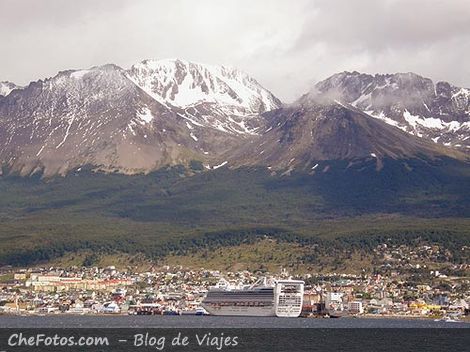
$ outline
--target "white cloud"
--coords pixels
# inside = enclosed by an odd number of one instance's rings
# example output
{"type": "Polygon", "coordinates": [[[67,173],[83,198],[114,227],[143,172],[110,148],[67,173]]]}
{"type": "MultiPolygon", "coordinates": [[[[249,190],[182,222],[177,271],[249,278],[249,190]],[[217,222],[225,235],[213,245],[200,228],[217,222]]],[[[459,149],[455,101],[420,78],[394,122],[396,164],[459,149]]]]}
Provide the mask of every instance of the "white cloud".
{"type": "Polygon", "coordinates": [[[2,47],[0,58],[0,79],[25,84],[29,81],[54,75],[57,71],[72,68],[83,68],[110,62],[126,67],[145,58],[178,57],[195,61],[236,66],[248,72],[285,101],[293,100],[308,89],[314,82],[338,71],[355,70],[373,73],[382,72],[412,71],[436,79],[448,80],[458,85],[469,86],[470,66],[465,63],[470,54],[470,7],[467,0],[312,0],[223,0],[180,0],[166,1],[144,0],[71,1],[47,0],[0,0],[0,36],[2,47]]]}

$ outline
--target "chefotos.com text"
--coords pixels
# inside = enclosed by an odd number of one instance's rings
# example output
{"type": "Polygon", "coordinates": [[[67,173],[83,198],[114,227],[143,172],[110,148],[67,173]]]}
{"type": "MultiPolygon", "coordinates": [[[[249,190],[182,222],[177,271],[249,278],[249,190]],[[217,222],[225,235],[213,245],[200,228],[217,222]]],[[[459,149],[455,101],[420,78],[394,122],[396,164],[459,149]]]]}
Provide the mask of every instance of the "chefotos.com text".
{"type": "Polygon", "coordinates": [[[13,333],[8,340],[8,345],[12,347],[27,346],[31,347],[46,346],[52,347],[75,346],[109,346],[109,341],[107,337],[91,336],[61,336],[57,334],[48,337],[46,334],[38,334],[30,336],[26,336],[21,333],[13,333]]]}

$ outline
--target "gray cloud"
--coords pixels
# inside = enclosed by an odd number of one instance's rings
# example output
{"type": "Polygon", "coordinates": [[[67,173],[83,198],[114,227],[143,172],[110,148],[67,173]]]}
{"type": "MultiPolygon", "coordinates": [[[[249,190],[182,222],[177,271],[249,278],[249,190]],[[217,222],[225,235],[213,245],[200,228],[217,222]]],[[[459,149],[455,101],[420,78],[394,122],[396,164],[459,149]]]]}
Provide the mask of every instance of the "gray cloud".
{"type": "Polygon", "coordinates": [[[310,89],[313,83],[338,71],[353,70],[371,73],[404,72],[412,71],[437,80],[448,80],[457,85],[470,86],[470,66],[465,62],[470,55],[470,7],[467,0],[259,0],[177,0],[169,1],[139,0],[66,1],[54,0],[0,0],[0,80],[10,80],[19,84],[54,75],[58,70],[87,67],[111,62],[126,67],[142,59],[176,57],[202,62],[235,66],[249,73],[285,101],[291,101],[310,89]]]}

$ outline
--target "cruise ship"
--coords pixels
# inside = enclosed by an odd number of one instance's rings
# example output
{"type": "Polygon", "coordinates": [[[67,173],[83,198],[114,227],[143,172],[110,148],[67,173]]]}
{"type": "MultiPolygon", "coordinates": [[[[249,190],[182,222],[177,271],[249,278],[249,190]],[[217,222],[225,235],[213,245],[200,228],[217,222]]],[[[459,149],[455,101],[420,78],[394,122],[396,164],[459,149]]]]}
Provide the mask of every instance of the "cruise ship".
{"type": "Polygon", "coordinates": [[[264,278],[257,281],[254,285],[241,287],[231,287],[225,280],[221,280],[218,285],[209,289],[207,294],[201,304],[210,315],[240,316],[266,316],[289,317],[298,317],[302,310],[304,287],[304,282],[299,280],[268,280],[264,278]]]}

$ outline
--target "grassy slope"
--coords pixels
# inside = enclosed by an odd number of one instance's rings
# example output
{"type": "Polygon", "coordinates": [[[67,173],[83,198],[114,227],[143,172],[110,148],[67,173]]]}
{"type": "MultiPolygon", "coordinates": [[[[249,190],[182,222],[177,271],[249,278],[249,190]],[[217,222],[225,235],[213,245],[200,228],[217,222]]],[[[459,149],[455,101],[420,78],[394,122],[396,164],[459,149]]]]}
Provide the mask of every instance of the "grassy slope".
{"type": "Polygon", "coordinates": [[[228,271],[247,270],[251,271],[266,270],[272,273],[280,273],[283,268],[288,269],[290,273],[303,272],[329,272],[339,269],[345,273],[354,273],[361,272],[362,268],[371,267],[371,256],[365,256],[355,255],[347,261],[347,265],[335,265],[334,258],[330,258],[326,255],[321,256],[322,265],[317,265],[310,263],[304,263],[303,258],[312,250],[307,247],[294,243],[277,242],[271,239],[263,239],[251,244],[242,244],[235,246],[218,248],[214,250],[205,250],[189,253],[185,255],[170,255],[161,259],[160,263],[172,266],[181,266],[191,268],[202,268],[224,270],[228,271]]]}

